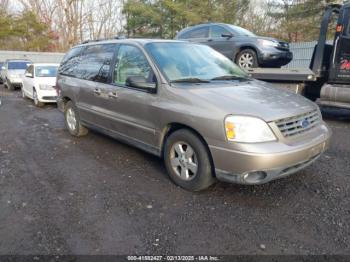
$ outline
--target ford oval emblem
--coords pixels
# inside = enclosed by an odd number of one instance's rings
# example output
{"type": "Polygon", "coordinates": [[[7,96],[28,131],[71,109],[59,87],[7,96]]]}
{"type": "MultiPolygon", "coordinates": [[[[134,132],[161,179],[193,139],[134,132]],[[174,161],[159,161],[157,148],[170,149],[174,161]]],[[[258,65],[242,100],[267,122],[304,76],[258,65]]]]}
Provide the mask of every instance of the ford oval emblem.
{"type": "Polygon", "coordinates": [[[302,128],[306,128],[310,126],[310,122],[306,119],[305,119],[301,121],[300,125],[302,128]]]}

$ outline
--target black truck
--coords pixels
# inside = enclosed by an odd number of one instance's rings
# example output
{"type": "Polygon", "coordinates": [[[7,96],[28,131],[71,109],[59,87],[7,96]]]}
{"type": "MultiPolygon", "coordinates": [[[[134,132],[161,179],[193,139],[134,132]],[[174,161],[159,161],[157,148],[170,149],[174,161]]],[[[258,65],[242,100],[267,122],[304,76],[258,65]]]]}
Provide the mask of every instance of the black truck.
{"type": "Polygon", "coordinates": [[[318,42],[314,50],[309,69],[288,69],[258,68],[249,69],[248,72],[254,78],[284,86],[315,101],[320,105],[350,109],[350,2],[343,4],[334,4],[327,6],[326,10],[323,16],[320,30],[320,34],[318,42]],[[335,16],[337,16],[337,22],[334,40],[332,44],[327,43],[327,35],[330,23],[335,16]]]}

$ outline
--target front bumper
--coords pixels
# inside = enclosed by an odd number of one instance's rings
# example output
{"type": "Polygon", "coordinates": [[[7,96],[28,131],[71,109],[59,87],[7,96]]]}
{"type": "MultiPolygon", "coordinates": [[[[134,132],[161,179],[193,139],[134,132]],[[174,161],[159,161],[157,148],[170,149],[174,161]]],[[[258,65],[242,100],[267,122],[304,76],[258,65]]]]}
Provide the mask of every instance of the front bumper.
{"type": "Polygon", "coordinates": [[[38,99],[40,102],[47,103],[56,103],[57,99],[57,95],[56,90],[52,89],[54,90],[38,90],[37,96],[38,94],[38,99]]]}
{"type": "Polygon", "coordinates": [[[261,53],[258,59],[259,59],[259,64],[263,65],[264,66],[269,66],[274,67],[283,66],[289,63],[293,58],[293,53],[289,51],[284,51],[278,50],[274,51],[270,50],[271,51],[265,51],[261,53]]]}
{"type": "Polygon", "coordinates": [[[318,135],[313,137],[313,139],[307,139],[306,142],[293,145],[287,145],[283,142],[278,141],[270,143],[263,143],[257,146],[258,153],[240,151],[232,149],[209,146],[211,151],[215,167],[216,176],[218,180],[233,183],[253,185],[263,184],[295,173],[308,166],[318,159],[321,154],[329,147],[330,142],[331,132],[324,123],[320,129],[313,132],[318,135]]]}
{"type": "Polygon", "coordinates": [[[8,81],[9,84],[15,87],[22,87],[22,79],[20,78],[9,78],[8,81]]]}

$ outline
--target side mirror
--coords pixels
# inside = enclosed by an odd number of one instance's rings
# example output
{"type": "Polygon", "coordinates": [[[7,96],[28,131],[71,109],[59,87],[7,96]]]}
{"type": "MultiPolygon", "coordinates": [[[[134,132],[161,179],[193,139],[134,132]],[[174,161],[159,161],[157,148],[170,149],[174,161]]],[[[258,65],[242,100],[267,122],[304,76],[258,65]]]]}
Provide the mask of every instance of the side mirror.
{"type": "Polygon", "coordinates": [[[153,93],[156,91],[156,83],[148,83],[146,78],[142,76],[128,76],[126,80],[126,86],[143,89],[153,93]]]}
{"type": "Polygon", "coordinates": [[[225,33],[225,34],[220,35],[225,38],[229,38],[229,39],[233,37],[234,35],[229,33],[225,33]]]}
{"type": "Polygon", "coordinates": [[[25,77],[33,78],[33,75],[30,73],[25,73],[25,77]]]}

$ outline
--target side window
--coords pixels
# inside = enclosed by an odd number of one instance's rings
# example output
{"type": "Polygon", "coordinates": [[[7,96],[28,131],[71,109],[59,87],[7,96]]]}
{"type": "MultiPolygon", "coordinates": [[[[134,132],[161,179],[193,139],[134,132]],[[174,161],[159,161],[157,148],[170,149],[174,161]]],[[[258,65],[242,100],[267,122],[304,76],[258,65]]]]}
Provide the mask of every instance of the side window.
{"type": "Polygon", "coordinates": [[[207,26],[202,27],[197,29],[193,29],[193,30],[189,32],[189,37],[187,38],[208,38],[209,36],[209,27],[207,26]]]}
{"type": "Polygon", "coordinates": [[[86,47],[81,56],[79,64],[76,69],[76,76],[79,78],[92,81],[107,83],[108,81],[111,63],[116,49],[116,44],[102,44],[98,45],[91,45],[86,47]]]}
{"type": "Polygon", "coordinates": [[[140,49],[134,46],[128,45],[121,45],[118,54],[117,59],[117,63],[114,70],[114,83],[120,85],[125,85],[128,77],[133,76],[137,76],[144,77],[147,83],[155,83],[156,79],[152,69],[149,64],[146,58],[140,49]]]}
{"type": "Polygon", "coordinates": [[[209,28],[208,26],[204,26],[204,27],[197,28],[187,31],[179,36],[179,39],[187,39],[204,38],[208,38],[209,36],[209,28]]]}
{"type": "Polygon", "coordinates": [[[33,76],[34,71],[34,67],[35,66],[31,65],[27,68],[27,72],[31,74],[33,77],[34,75],[33,76]]]}
{"type": "Polygon", "coordinates": [[[222,26],[218,26],[214,25],[215,26],[211,26],[211,38],[221,38],[222,36],[222,34],[231,34],[230,32],[223,27],[222,26]]]}
{"type": "Polygon", "coordinates": [[[80,61],[80,55],[83,49],[83,47],[75,47],[77,48],[72,48],[65,56],[63,59],[59,68],[58,71],[59,74],[71,76],[75,77],[76,69],[80,61]]]}

